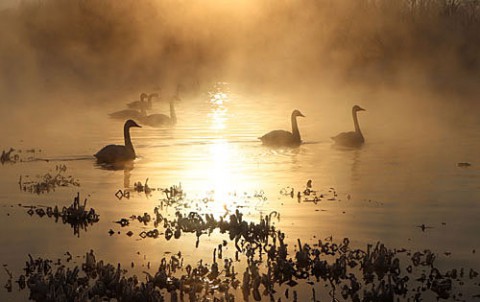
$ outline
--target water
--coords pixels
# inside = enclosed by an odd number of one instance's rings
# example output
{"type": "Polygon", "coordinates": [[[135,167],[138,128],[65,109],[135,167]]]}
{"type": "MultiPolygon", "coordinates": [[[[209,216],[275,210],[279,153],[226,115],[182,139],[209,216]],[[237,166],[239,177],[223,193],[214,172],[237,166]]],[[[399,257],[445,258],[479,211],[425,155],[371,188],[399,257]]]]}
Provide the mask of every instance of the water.
{"type": "MultiPolygon", "coordinates": [[[[213,248],[229,237],[217,233],[202,236],[197,249],[195,235],[187,234],[176,240],[140,238],[138,233],[154,228],[133,221],[126,229],[113,221],[153,211],[163,193],[155,190],[150,196],[132,191],[130,199],[117,199],[114,194],[120,189],[133,188],[135,182],[148,180],[149,187],[165,188],[182,183],[192,208],[180,210],[222,215],[226,209],[233,211],[239,207],[249,220],[256,221],[263,215],[277,210],[282,218],[274,224],[287,234],[287,240],[293,248],[298,237],[307,244],[331,236],[338,240],[349,237],[355,247],[364,248],[369,243],[383,242],[391,248],[430,249],[438,254],[437,261],[446,267],[464,267],[480,268],[480,262],[473,251],[480,249],[480,240],[476,233],[479,227],[480,170],[477,165],[478,140],[472,140],[479,129],[478,125],[465,124],[433,132],[422,125],[434,123],[427,117],[400,116],[409,112],[379,111],[365,103],[366,111],[358,117],[368,143],[360,149],[348,150],[332,147],[329,137],[353,127],[349,111],[352,104],[339,99],[327,102],[310,98],[289,99],[273,93],[261,95],[244,93],[238,87],[224,88],[186,98],[176,105],[178,124],[173,129],[131,128],[131,135],[138,157],[129,169],[108,170],[98,166],[91,155],[108,143],[123,143],[122,122],[106,119],[107,113],[119,110],[121,101],[87,109],[81,106],[72,108],[69,115],[54,116],[35,112],[24,112],[22,120],[4,115],[4,121],[13,128],[3,128],[1,150],[13,147],[24,150],[35,148],[37,152],[29,154],[38,160],[0,166],[0,234],[1,241],[0,259],[18,277],[28,255],[63,259],[68,250],[78,265],[82,256],[92,248],[99,259],[128,266],[133,262],[136,266],[130,270],[141,275],[150,261],[153,271],[164,255],[181,251],[186,261],[211,260],[213,248]],[[28,216],[26,208],[18,205],[69,206],[78,192],[100,215],[100,222],[90,226],[77,237],[71,228],[46,217],[28,216]],[[48,172],[55,173],[55,167],[61,164],[67,167],[66,175],[71,175],[81,183],[79,187],[59,187],[53,192],[38,195],[22,191],[18,184],[20,176],[33,178],[48,172]],[[273,129],[290,129],[290,114],[293,109],[300,109],[307,117],[298,119],[304,144],[295,149],[273,150],[262,146],[256,138],[273,129]],[[313,188],[326,196],[319,203],[304,202],[283,194],[293,189],[303,191],[308,180],[312,180],[313,188]],[[472,162],[473,166],[466,168],[457,167],[457,162],[472,162]],[[207,196],[215,200],[206,204],[199,201],[207,196]],[[45,121],[32,126],[31,119],[45,121]],[[131,238],[125,234],[128,230],[135,232],[131,238]],[[116,232],[112,235],[107,234],[110,229],[116,232]]],[[[29,295],[26,291],[17,291],[14,286],[14,293],[0,292],[0,301],[23,300],[29,295]]],[[[156,102],[154,110],[167,112],[168,104],[156,102]]],[[[165,216],[173,218],[176,208],[165,209],[165,216]]],[[[234,248],[230,242],[225,253],[233,255],[234,248]]],[[[4,284],[8,278],[7,274],[0,274],[0,283],[4,284]]]]}

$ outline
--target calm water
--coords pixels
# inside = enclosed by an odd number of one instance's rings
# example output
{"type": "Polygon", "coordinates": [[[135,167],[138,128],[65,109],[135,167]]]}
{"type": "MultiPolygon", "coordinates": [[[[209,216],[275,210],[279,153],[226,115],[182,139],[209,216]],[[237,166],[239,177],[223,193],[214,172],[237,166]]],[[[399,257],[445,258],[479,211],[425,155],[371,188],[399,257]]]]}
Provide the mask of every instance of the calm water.
{"type": "MultiPolygon", "coordinates": [[[[362,104],[367,110],[358,117],[368,143],[359,150],[344,150],[333,148],[329,137],[352,128],[350,109],[353,103],[340,99],[328,99],[328,105],[319,98],[301,98],[294,100],[273,94],[242,94],[241,89],[232,87],[183,99],[177,106],[178,124],[174,129],[132,128],[131,135],[138,157],[130,169],[114,171],[99,168],[91,155],[108,143],[123,143],[122,122],[108,119],[107,113],[121,109],[122,101],[92,108],[70,107],[71,114],[36,116],[35,112],[25,111],[20,118],[3,115],[10,128],[3,128],[1,148],[36,149],[34,156],[45,160],[0,165],[0,258],[17,277],[28,255],[63,259],[65,251],[80,257],[93,248],[97,257],[113,263],[136,264],[132,271],[141,274],[149,261],[153,271],[165,253],[181,251],[186,260],[194,262],[202,258],[210,262],[213,248],[229,236],[216,233],[201,237],[199,247],[195,248],[195,235],[186,234],[177,240],[141,239],[137,233],[154,228],[133,221],[128,228],[122,228],[113,221],[147,212],[151,213],[163,194],[156,190],[149,196],[134,191],[129,199],[118,200],[114,194],[119,189],[132,188],[135,182],[148,180],[149,187],[164,188],[181,183],[192,208],[180,210],[221,215],[240,207],[250,221],[258,221],[260,215],[278,211],[282,215],[276,226],[286,233],[292,248],[298,238],[308,244],[331,235],[338,240],[348,236],[355,247],[365,248],[366,244],[382,241],[392,248],[430,249],[438,253],[437,262],[448,267],[472,267],[480,270],[480,261],[473,250],[480,251],[479,222],[480,173],[478,158],[478,125],[464,124],[432,133],[424,128],[433,121],[427,116],[418,118],[382,108],[381,114],[372,103],[362,104]],[[78,191],[100,215],[100,222],[89,227],[77,237],[71,228],[46,217],[29,216],[26,209],[17,205],[69,206],[78,191]],[[33,178],[48,172],[55,173],[55,166],[61,164],[67,165],[66,175],[71,175],[80,182],[80,187],[61,187],[50,193],[38,195],[24,192],[18,186],[19,176],[33,178]],[[271,150],[261,145],[256,138],[273,129],[290,129],[290,112],[299,108],[307,117],[298,121],[304,144],[293,150],[271,150]],[[307,180],[312,180],[313,187],[327,197],[317,204],[298,201],[282,194],[282,190],[304,190],[307,180]],[[471,162],[473,166],[466,168],[457,168],[457,162],[471,162]],[[215,200],[206,204],[199,200],[210,196],[215,200]],[[135,233],[131,238],[125,234],[129,229],[135,233]],[[109,229],[122,233],[109,236],[109,229]],[[418,226],[423,224],[429,227],[423,232],[418,226]]],[[[28,296],[27,291],[18,292],[15,285],[12,293],[0,290],[0,301],[23,300],[28,296]]],[[[156,103],[154,111],[165,112],[169,106],[164,103],[156,103]]],[[[165,209],[165,216],[174,217],[176,208],[165,209]]],[[[0,285],[8,279],[7,273],[0,273],[0,285]]],[[[234,247],[229,243],[226,253],[233,253],[234,247]]]]}

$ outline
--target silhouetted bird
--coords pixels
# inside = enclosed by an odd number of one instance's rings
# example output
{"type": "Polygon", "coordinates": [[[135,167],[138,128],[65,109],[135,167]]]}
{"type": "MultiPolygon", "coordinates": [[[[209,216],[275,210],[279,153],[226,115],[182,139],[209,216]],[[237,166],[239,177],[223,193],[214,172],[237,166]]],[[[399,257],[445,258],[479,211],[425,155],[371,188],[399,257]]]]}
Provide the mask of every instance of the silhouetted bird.
{"type": "Polygon", "coordinates": [[[110,117],[115,119],[119,119],[123,120],[128,119],[136,119],[138,120],[144,117],[145,115],[145,111],[141,110],[128,109],[124,109],[124,110],[119,111],[109,114],[110,117]]]}
{"type": "Polygon", "coordinates": [[[124,125],[124,139],[125,145],[108,145],[103,148],[94,155],[99,163],[117,163],[135,159],[136,155],[131,141],[130,136],[129,129],[132,127],[140,127],[135,121],[131,120],[127,120],[124,125]]]}
{"type": "Polygon", "coordinates": [[[150,110],[152,107],[152,99],[153,97],[157,97],[160,96],[156,93],[153,93],[149,95],[145,94],[147,93],[142,93],[140,96],[140,101],[134,101],[127,104],[127,107],[132,109],[145,110],[150,110]],[[145,99],[147,99],[146,103],[145,100],[145,99]]]}
{"type": "Polygon", "coordinates": [[[279,147],[293,147],[301,145],[301,139],[297,123],[297,116],[306,117],[298,110],[294,110],[291,115],[292,133],[284,130],[275,130],[268,133],[259,138],[262,142],[265,145],[279,147]]]}
{"type": "Polygon", "coordinates": [[[355,130],[351,132],[344,132],[337,135],[338,136],[331,137],[334,142],[338,145],[349,147],[358,147],[362,145],[365,141],[359,126],[357,115],[357,111],[364,111],[366,110],[357,105],[352,107],[352,114],[355,130]]]}
{"type": "Polygon", "coordinates": [[[148,107],[148,103],[146,101],[145,103],[145,98],[148,98],[148,94],[142,93],[140,95],[140,100],[129,103],[127,106],[133,108],[131,109],[126,109],[111,113],[109,115],[111,118],[124,120],[127,119],[134,119],[138,120],[143,117],[145,116],[145,111],[148,107]]]}
{"type": "Polygon", "coordinates": [[[140,100],[133,101],[129,103],[127,103],[127,107],[131,109],[136,109],[141,110],[139,109],[145,108],[146,104],[145,99],[149,97],[148,96],[146,93],[141,93],[140,96],[140,100]]]}
{"type": "Polygon", "coordinates": [[[169,116],[165,114],[157,114],[145,115],[145,116],[141,118],[142,123],[149,126],[154,127],[170,126],[174,126],[176,124],[177,120],[174,103],[180,100],[180,98],[176,95],[169,101],[170,107],[170,116],[169,116]]]}

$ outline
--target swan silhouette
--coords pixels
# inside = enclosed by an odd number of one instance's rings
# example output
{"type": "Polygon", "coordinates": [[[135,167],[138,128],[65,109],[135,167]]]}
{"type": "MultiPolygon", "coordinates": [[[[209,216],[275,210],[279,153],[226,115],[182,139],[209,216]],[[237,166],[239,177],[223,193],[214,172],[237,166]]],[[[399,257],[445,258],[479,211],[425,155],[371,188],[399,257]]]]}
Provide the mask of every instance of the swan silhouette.
{"type": "Polygon", "coordinates": [[[143,110],[126,109],[122,110],[115,112],[109,114],[110,118],[117,119],[122,119],[120,120],[129,119],[135,119],[139,120],[145,116],[145,111],[143,110]]]}
{"type": "Polygon", "coordinates": [[[140,101],[134,101],[127,104],[127,107],[131,109],[142,110],[150,110],[152,107],[152,98],[154,97],[158,97],[160,96],[156,93],[154,93],[147,95],[146,93],[142,93],[140,96],[140,101]],[[145,99],[147,99],[147,102],[145,102],[145,99]]]}
{"type": "Polygon", "coordinates": [[[178,96],[176,94],[170,101],[169,103],[170,107],[170,116],[169,116],[165,114],[156,114],[146,115],[141,118],[142,123],[149,126],[154,127],[170,126],[174,126],[176,124],[177,120],[175,109],[174,102],[180,100],[178,96]]]}
{"type": "MultiPolygon", "coordinates": [[[[148,106],[147,101],[146,103],[144,99],[149,97],[146,93],[141,93],[140,96],[140,100],[129,103],[127,106],[133,108],[131,109],[126,109],[111,113],[109,115],[111,118],[124,120],[127,119],[136,119],[138,120],[144,116],[145,116],[145,114],[144,110],[146,110],[148,106]]],[[[151,102],[150,100],[150,104],[151,106],[151,102]]]]}
{"type": "Polygon", "coordinates": [[[275,130],[268,133],[259,138],[262,142],[265,145],[279,147],[293,147],[301,145],[301,139],[296,118],[299,116],[302,117],[306,117],[298,110],[294,110],[291,115],[292,131],[293,132],[289,132],[284,130],[275,130]]]}
{"type": "Polygon", "coordinates": [[[352,114],[355,130],[355,131],[341,133],[333,137],[331,137],[335,144],[347,147],[358,147],[362,145],[365,141],[365,140],[359,126],[357,115],[357,111],[366,111],[366,110],[357,105],[352,107],[352,114]]]}
{"type": "Polygon", "coordinates": [[[131,120],[127,120],[124,125],[124,137],[125,145],[108,145],[103,148],[94,155],[99,163],[108,163],[110,164],[122,162],[135,159],[136,155],[131,141],[130,136],[129,129],[132,127],[137,127],[142,128],[135,121],[131,120]]]}

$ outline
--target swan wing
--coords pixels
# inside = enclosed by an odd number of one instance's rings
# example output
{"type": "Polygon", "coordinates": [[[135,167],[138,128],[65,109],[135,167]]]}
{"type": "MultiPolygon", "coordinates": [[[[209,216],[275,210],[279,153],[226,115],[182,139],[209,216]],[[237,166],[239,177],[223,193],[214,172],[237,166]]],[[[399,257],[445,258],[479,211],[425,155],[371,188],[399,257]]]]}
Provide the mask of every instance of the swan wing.
{"type": "Polygon", "coordinates": [[[262,141],[263,144],[270,145],[290,145],[294,143],[294,140],[293,135],[291,132],[283,130],[274,130],[258,138],[262,141]]]}
{"type": "Polygon", "coordinates": [[[363,144],[364,140],[362,136],[355,132],[343,132],[331,138],[336,144],[347,146],[353,146],[363,144]]]}
{"type": "Polygon", "coordinates": [[[164,114],[152,114],[143,119],[143,123],[150,126],[158,126],[167,125],[171,123],[172,122],[170,117],[164,114]]]}
{"type": "Polygon", "coordinates": [[[138,101],[134,101],[132,102],[127,104],[127,107],[131,109],[142,110],[147,110],[151,109],[151,105],[147,104],[149,103],[138,101]]]}
{"type": "Polygon", "coordinates": [[[127,104],[128,109],[129,108],[134,109],[140,109],[140,101],[133,101],[127,104]]]}
{"type": "Polygon", "coordinates": [[[125,146],[121,145],[107,145],[99,151],[94,155],[97,159],[99,162],[110,163],[118,162],[133,159],[135,158],[134,154],[130,154],[125,146]]]}
{"type": "Polygon", "coordinates": [[[110,114],[108,115],[112,118],[121,119],[129,119],[127,118],[134,119],[139,119],[142,115],[139,111],[135,110],[127,109],[125,110],[118,111],[110,114]]]}

